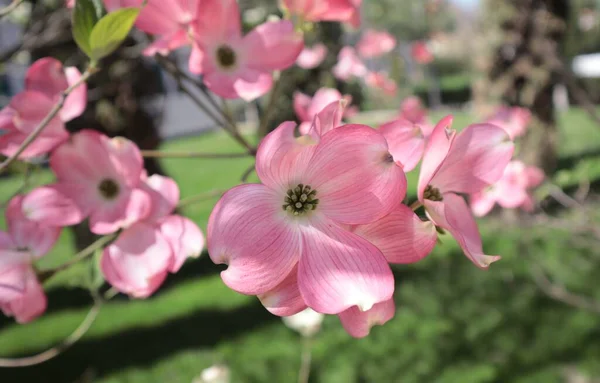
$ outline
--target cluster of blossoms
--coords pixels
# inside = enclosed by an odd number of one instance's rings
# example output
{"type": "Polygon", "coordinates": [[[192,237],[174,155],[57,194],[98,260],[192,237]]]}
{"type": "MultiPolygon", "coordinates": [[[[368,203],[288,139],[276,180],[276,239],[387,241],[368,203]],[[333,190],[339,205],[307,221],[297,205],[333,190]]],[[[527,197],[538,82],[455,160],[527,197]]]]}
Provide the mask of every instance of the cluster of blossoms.
{"type": "MultiPolygon", "coordinates": [[[[356,26],[360,25],[359,10],[362,0],[313,1],[299,0],[282,0],[283,12],[296,21],[296,25],[290,20],[267,21],[243,36],[240,21],[240,11],[236,0],[148,0],[136,21],[137,28],[155,37],[154,42],[143,52],[147,55],[166,54],[175,49],[188,45],[193,46],[188,66],[191,72],[202,76],[207,87],[217,95],[231,99],[240,98],[251,101],[267,93],[273,86],[273,71],[285,69],[293,65],[298,59],[304,47],[303,34],[295,27],[304,23],[324,20],[346,22],[356,26]]],[[[137,7],[143,4],[143,0],[104,0],[105,7],[110,11],[124,7],[137,7]]],[[[299,60],[310,67],[314,59],[309,52],[299,60]]],[[[316,53],[325,56],[327,50],[322,46],[317,48],[316,53]]]]}
{"type": "Polygon", "coordinates": [[[231,288],[243,294],[256,295],[267,309],[275,315],[290,316],[308,308],[320,313],[338,315],[344,328],[355,337],[367,336],[372,325],[386,323],[394,314],[394,278],[389,264],[418,262],[432,251],[437,241],[437,227],[448,231],[457,241],[468,258],[480,268],[486,268],[499,257],[484,254],[478,229],[468,206],[461,194],[471,194],[480,191],[499,180],[513,153],[514,146],[504,129],[490,124],[473,124],[458,134],[450,129],[452,117],[443,118],[423,141],[423,150],[414,150],[412,156],[404,156],[403,146],[415,136],[424,137],[421,130],[406,135],[402,126],[376,130],[364,125],[341,125],[344,102],[332,103],[316,114],[310,129],[296,137],[296,123],[285,122],[263,140],[258,149],[256,167],[261,183],[237,186],[225,193],[212,212],[207,230],[209,255],[214,262],[228,265],[221,278],[231,288]],[[422,159],[418,189],[418,200],[425,208],[427,219],[423,219],[402,203],[407,189],[404,161],[415,164],[422,159]]]}
{"type": "MultiPolygon", "coordinates": [[[[376,129],[363,125],[341,123],[352,114],[349,97],[324,87],[312,97],[296,92],[293,106],[302,125],[286,121],[263,139],[256,152],[256,171],[261,183],[239,185],[226,192],[213,209],[207,228],[208,248],[212,262],[228,265],[221,275],[225,284],[239,293],[255,296],[274,315],[289,317],[309,308],[319,314],[337,315],[348,333],[356,337],[366,336],[374,324],[383,324],[394,316],[394,277],[389,264],[417,263],[433,251],[439,233],[450,232],[471,262],[484,270],[500,256],[484,254],[480,233],[471,212],[483,216],[496,204],[531,209],[533,204],[529,191],[542,181],[543,173],[512,160],[514,138],[524,134],[529,117],[521,108],[503,108],[486,123],[469,125],[459,133],[451,129],[451,115],[433,125],[417,98],[404,100],[398,117],[376,129]],[[407,193],[406,173],[420,165],[416,202],[409,207],[403,204],[407,193]],[[471,208],[463,196],[471,196],[471,208]]],[[[49,252],[63,228],[87,221],[91,233],[112,236],[112,242],[101,251],[100,268],[106,281],[119,291],[135,298],[147,298],[159,288],[169,273],[177,273],[187,258],[199,256],[204,246],[204,235],[192,221],[174,213],[179,201],[179,188],[171,178],[145,173],[141,151],[127,138],[111,138],[89,129],[70,135],[63,124],[83,113],[88,98],[85,84],[76,87],[82,74],[48,57],[35,62],[27,73],[25,90],[0,112],[0,154],[12,155],[58,104],[63,108],[19,158],[24,159],[47,154],[56,182],[13,197],[6,210],[7,232],[0,232],[0,310],[22,322],[30,321],[45,311],[46,299],[35,269],[35,261],[49,252]]],[[[313,1],[282,0],[288,15],[296,21],[267,21],[242,37],[239,9],[236,0],[148,0],[136,22],[138,28],[156,37],[145,54],[164,54],[185,44],[193,46],[189,66],[217,96],[253,100],[271,90],[274,72],[297,64],[308,67],[319,63],[304,47],[303,35],[295,26],[308,21],[335,20],[357,24],[360,0],[313,1]]],[[[381,73],[370,73],[361,61],[393,51],[397,41],[386,33],[368,30],[355,48],[344,47],[333,73],[339,78],[363,77],[367,83],[395,94],[395,84],[381,73]]],[[[141,5],[143,0],[103,0],[108,10],[141,5]]],[[[323,46],[310,48],[324,57],[323,46]]]]}
{"type": "MultiPolygon", "coordinates": [[[[50,122],[41,136],[33,142],[20,157],[25,158],[49,153],[50,167],[56,178],[55,183],[37,188],[25,195],[16,195],[9,203],[6,211],[7,233],[0,232],[0,308],[5,314],[15,316],[18,322],[30,321],[45,311],[46,299],[33,266],[34,262],[49,252],[57,240],[62,228],[88,220],[90,231],[99,235],[118,233],[117,239],[104,249],[101,260],[101,269],[106,280],[120,291],[133,297],[147,297],[159,287],[169,273],[177,272],[187,257],[200,255],[204,242],[203,235],[193,222],[173,213],[179,199],[179,189],[172,179],[158,175],[146,176],[140,151],[131,141],[119,137],[111,138],[87,129],[69,136],[63,122],[82,114],[87,100],[87,90],[83,85],[67,97],[59,115],[50,122]]],[[[38,125],[79,72],[68,67],[65,71],[59,61],[44,57],[33,64],[26,75],[26,90],[17,96],[0,113],[3,118],[1,127],[9,132],[0,137],[1,153],[11,155],[31,130],[38,125]],[[42,113],[36,108],[48,106],[42,113]]]]}

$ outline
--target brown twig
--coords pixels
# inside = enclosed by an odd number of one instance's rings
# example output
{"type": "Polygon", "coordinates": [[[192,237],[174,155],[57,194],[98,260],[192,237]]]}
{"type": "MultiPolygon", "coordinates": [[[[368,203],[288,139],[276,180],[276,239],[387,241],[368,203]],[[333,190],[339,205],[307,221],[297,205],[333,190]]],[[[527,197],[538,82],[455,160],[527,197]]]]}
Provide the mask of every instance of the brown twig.
{"type": "Polygon", "coordinates": [[[81,78],[62,93],[59,101],[32,132],[23,142],[14,154],[1,163],[0,164],[0,173],[4,170],[23,153],[26,149],[44,130],[53,118],[55,118],[62,108],[68,95],[75,89],[86,81],[91,75],[93,70],[90,66],[84,73],[81,78]]]}
{"type": "Polygon", "coordinates": [[[179,208],[187,206],[195,203],[200,202],[216,197],[220,197],[226,191],[220,190],[214,190],[208,192],[182,199],[177,206],[179,208]]]}
{"type": "Polygon", "coordinates": [[[541,267],[535,263],[532,267],[532,273],[535,281],[538,286],[544,293],[552,298],[567,304],[571,306],[600,314],[600,302],[588,297],[583,296],[570,292],[562,286],[560,286],[552,282],[547,276],[541,267]]]}
{"type": "Polygon", "coordinates": [[[118,234],[115,233],[101,237],[91,244],[73,256],[70,260],[59,266],[55,268],[41,271],[40,272],[39,278],[41,282],[45,282],[60,272],[65,270],[69,268],[75,264],[93,255],[95,251],[107,245],[116,238],[118,234]]]}
{"type": "Polygon", "coordinates": [[[242,183],[246,183],[251,174],[255,171],[255,164],[252,164],[249,168],[245,170],[241,177],[241,181],[242,183]]]}
{"type": "Polygon", "coordinates": [[[0,10],[0,18],[1,18],[7,15],[17,8],[24,0],[13,0],[9,5],[1,9],[0,10]]]}
{"type": "Polygon", "coordinates": [[[60,344],[38,354],[29,357],[19,358],[0,358],[0,367],[27,367],[43,363],[59,355],[68,349],[80,340],[85,335],[96,319],[101,307],[102,301],[97,299],[85,318],[75,331],[60,344]]]}
{"type": "Polygon", "coordinates": [[[226,159],[243,158],[251,156],[249,153],[212,153],[190,152],[165,152],[157,150],[141,150],[143,157],[150,158],[195,158],[218,159],[226,159]]]}
{"type": "Polygon", "coordinates": [[[258,135],[259,139],[261,139],[266,136],[268,132],[268,128],[271,117],[274,111],[275,106],[281,87],[282,82],[281,79],[282,74],[280,74],[276,81],[272,91],[267,108],[265,112],[262,117],[258,131],[258,135]]]}

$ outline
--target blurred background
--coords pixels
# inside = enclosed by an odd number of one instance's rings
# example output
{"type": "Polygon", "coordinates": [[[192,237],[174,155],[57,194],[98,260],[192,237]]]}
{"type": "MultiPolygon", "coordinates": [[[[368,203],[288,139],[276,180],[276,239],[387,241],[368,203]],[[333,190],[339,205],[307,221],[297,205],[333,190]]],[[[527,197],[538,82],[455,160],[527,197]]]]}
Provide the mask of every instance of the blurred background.
{"type": "MultiPolygon", "coordinates": [[[[362,7],[363,25],[358,31],[333,23],[318,23],[307,37],[309,43],[324,42],[329,52],[322,65],[310,70],[294,68],[284,74],[271,125],[296,118],[291,102],[296,89],[311,95],[325,85],[351,95],[359,111],[351,120],[376,127],[397,115],[402,100],[414,94],[428,107],[431,121],[453,113],[455,129],[486,119],[501,105],[525,107],[533,114],[527,133],[517,146],[519,158],[546,171],[546,182],[534,193],[537,203],[533,213],[497,209],[479,221],[486,253],[504,256],[485,273],[472,265],[448,235],[425,261],[395,268],[397,316],[383,327],[375,327],[366,339],[356,340],[345,333],[336,317],[327,317],[312,341],[311,382],[422,382],[467,383],[511,382],[528,383],[600,383],[600,12],[600,0],[365,0],[362,7]],[[330,74],[344,45],[354,45],[366,28],[389,32],[397,41],[395,49],[383,56],[365,60],[368,70],[386,74],[396,88],[393,92],[355,80],[342,82],[330,74]]],[[[95,322],[79,343],[47,363],[22,369],[0,369],[0,382],[90,382],[117,383],[200,382],[201,371],[214,365],[228,366],[232,382],[296,382],[301,363],[303,338],[265,310],[256,299],[232,292],[220,281],[219,270],[206,255],[189,263],[150,299],[136,302],[120,295],[105,305],[95,322]]],[[[145,40],[134,32],[124,46],[102,63],[105,70],[91,80],[88,107],[84,115],[68,124],[69,131],[91,128],[132,139],[143,149],[233,152],[237,144],[221,133],[210,119],[179,92],[177,83],[151,59],[139,56],[145,40]]],[[[22,89],[24,71],[37,57],[52,56],[74,66],[84,62],[70,36],[70,14],[59,0],[24,1],[18,9],[0,21],[0,108],[22,89]]],[[[79,325],[92,305],[82,268],[75,267],[47,283],[48,313],[29,325],[16,325],[13,320],[0,316],[0,357],[26,356],[40,352],[62,341],[79,325]]],[[[253,159],[219,160],[169,159],[146,161],[147,171],[171,176],[179,183],[183,198],[236,185],[253,159]]],[[[52,177],[43,162],[13,165],[9,173],[0,176],[0,207],[16,192],[49,182],[52,177]]],[[[62,264],[94,239],[84,226],[64,231],[54,251],[37,265],[41,269],[62,264]]],[[[240,0],[247,29],[280,12],[275,0],[240,0]]],[[[254,131],[265,104],[230,104],[236,118],[248,127],[248,137],[256,142],[254,131]]],[[[204,230],[216,197],[181,209],[204,230]]],[[[418,170],[408,174],[410,201],[415,199],[418,170]]],[[[186,49],[173,56],[185,67],[186,49]]],[[[11,1],[0,0],[0,9],[11,1]]]]}

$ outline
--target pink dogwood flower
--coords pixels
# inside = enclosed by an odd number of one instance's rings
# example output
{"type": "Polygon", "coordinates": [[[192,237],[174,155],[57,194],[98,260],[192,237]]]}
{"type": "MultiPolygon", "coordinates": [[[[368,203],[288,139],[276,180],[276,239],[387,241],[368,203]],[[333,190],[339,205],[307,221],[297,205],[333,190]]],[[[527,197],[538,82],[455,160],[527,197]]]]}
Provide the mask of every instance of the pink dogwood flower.
{"type": "MultiPolygon", "coordinates": [[[[25,90],[14,97],[8,105],[0,111],[0,129],[5,131],[0,137],[0,152],[6,156],[13,156],[25,139],[33,132],[59,101],[63,91],[80,80],[82,74],[74,67],[64,67],[58,60],[48,57],[37,60],[28,70],[25,79],[25,90]]],[[[28,146],[18,158],[27,159],[48,153],[60,144],[68,139],[69,135],[63,124],[83,114],[87,100],[87,89],[85,84],[81,84],[70,93],[58,115],[49,122],[46,127],[34,142],[28,146]]]]}
{"type": "Polygon", "coordinates": [[[371,72],[366,76],[365,81],[368,86],[372,88],[381,90],[385,94],[389,96],[395,96],[397,92],[397,85],[395,81],[390,78],[386,73],[382,72],[371,72]]]}
{"type": "Polygon", "coordinates": [[[229,265],[220,275],[227,286],[241,293],[260,296],[274,290],[297,284],[303,303],[318,312],[336,314],[356,305],[365,312],[375,304],[390,299],[394,289],[393,276],[381,251],[359,236],[347,230],[344,226],[372,222],[391,212],[406,192],[406,179],[400,167],[395,165],[389,153],[385,139],[376,131],[363,125],[348,125],[329,130],[322,135],[308,136],[294,137],[295,123],[285,122],[264,139],[258,149],[256,169],[262,184],[246,184],[231,189],[220,199],[210,216],[208,227],[208,245],[210,257],[216,263],[229,265]]]}
{"type": "Polygon", "coordinates": [[[493,124],[499,126],[507,131],[511,139],[524,135],[531,120],[531,113],[528,109],[520,107],[511,107],[501,106],[494,115],[487,120],[487,123],[493,124]]]}
{"type": "MultiPolygon", "coordinates": [[[[63,194],[58,197],[54,196],[48,200],[66,201],[71,200],[79,210],[82,217],[89,217],[90,229],[97,234],[109,234],[147,217],[151,208],[151,198],[141,182],[143,167],[143,161],[140,151],[134,143],[122,137],[110,138],[92,130],[84,130],[71,136],[70,140],[55,150],[50,157],[50,165],[57,178],[57,182],[49,192],[57,192],[63,194]]],[[[78,215],[71,204],[65,202],[63,207],[74,216],[78,215]]]]}
{"type": "MultiPolygon", "coordinates": [[[[347,226],[346,229],[368,241],[379,249],[389,263],[404,264],[417,262],[429,254],[433,249],[437,240],[437,233],[434,225],[430,222],[421,220],[410,208],[398,203],[395,209],[389,214],[379,220],[369,224],[347,226]]],[[[262,303],[272,314],[280,316],[288,316],[304,310],[307,306],[299,290],[297,270],[295,268],[286,279],[273,289],[258,296],[262,303]]],[[[371,327],[376,324],[382,325],[393,317],[394,311],[393,301],[388,301],[375,304],[371,310],[363,311],[356,306],[351,307],[340,313],[339,316],[345,328],[352,336],[363,337],[367,335],[371,327]]]]}
{"type": "Polygon", "coordinates": [[[304,69],[312,69],[317,67],[323,62],[326,57],[328,52],[327,47],[323,44],[319,43],[311,47],[305,47],[297,58],[296,63],[298,66],[304,69]]]}
{"type": "Polygon", "coordinates": [[[489,213],[492,209],[495,203],[505,208],[520,208],[529,212],[533,210],[534,206],[534,201],[530,193],[532,189],[540,185],[544,179],[544,174],[542,170],[533,166],[528,166],[520,161],[512,161],[507,166],[501,179],[493,185],[488,187],[477,193],[471,195],[471,206],[473,213],[477,216],[483,216],[489,213]]]}
{"type": "Polygon", "coordinates": [[[6,254],[0,247],[0,310],[7,316],[16,318],[17,323],[23,324],[30,322],[40,316],[45,312],[47,305],[47,299],[43,289],[37,279],[35,272],[28,264],[24,263],[7,266],[2,264],[6,254]]]}
{"type": "Polygon", "coordinates": [[[417,41],[412,44],[411,49],[411,54],[413,58],[417,63],[422,64],[427,64],[431,63],[435,58],[425,42],[421,41],[417,41]]]}
{"type": "MultiPolygon", "coordinates": [[[[294,93],[293,104],[296,115],[301,122],[299,129],[300,133],[304,135],[310,131],[314,118],[329,105],[338,101],[342,101],[345,106],[351,102],[351,96],[343,96],[338,90],[331,88],[320,88],[312,98],[305,94],[298,91],[294,93]]],[[[341,124],[340,120],[337,125],[341,124]]]]}
{"type": "Polygon", "coordinates": [[[360,7],[363,0],[281,0],[285,8],[290,14],[298,17],[303,21],[315,22],[320,21],[336,21],[349,23],[356,28],[360,26],[360,7]]]}
{"type": "MultiPolygon", "coordinates": [[[[144,55],[152,55],[157,54],[166,55],[171,51],[191,43],[189,36],[191,23],[195,20],[200,0],[148,0],[146,4],[142,9],[135,23],[136,27],[149,34],[156,36],[157,38],[153,43],[144,50],[144,55]]],[[[104,0],[105,7],[110,12],[123,7],[140,7],[144,0],[104,0]]]]}
{"type": "Polygon", "coordinates": [[[371,29],[367,29],[357,44],[357,50],[360,56],[364,58],[372,58],[380,56],[390,52],[396,47],[396,40],[390,33],[383,31],[378,31],[371,29]]]}
{"type": "Polygon", "coordinates": [[[177,273],[188,257],[198,257],[201,253],[204,246],[204,238],[199,228],[191,221],[184,217],[172,214],[179,200],[179,190],[176,184],[172,179],[158,175],[154,175],[144,180],[144,187],[152,198],[152,209],[147,218],[128,227],[121,233],[116,241],[105,248],[101,260],[101,269],[107,281],[121,292],[136,298],[146,298],[156,291],[162,284],[169,273],[177,273]]]}
{"type": "Polygon", "coordinates": [[[267,93],[273,85],[272,72],[290,67],[294,64],[304,45],[302,35],[294,30],[293,24],[289,21],[271,21],[260,25],[243,37],[241,32],[239,7],[235,0],[203,0],[199,5],[197,18],[193,23],[193,34],[194,42],[190,62],[190,70],[194,73],[203,75],[203,79],[208,88],[216,94],[225,98],[241,98],[247,101],[255,99],[267,93]]]}
{"type": "Polygon", "coordinates": [[[449,115],[438,123],[429,139],[422,163],[418,186],[418,199],[424,206],[428,215],[436,225],[450,232],[457,241],[465,254],[474,264],[483,269],[501,257],[483,254],[481,239],[476,223],[464,199],[456,193],[470,194],[475,193],[496,182],[502,175],[513,153],[514,146],[504,129],[488,124],[471,124],[457,135],[449,128],[453,119],[449,115]]]}
{"type": "Polygon", "coordinates": [[[20,323],[25,323],[31,321],[41,315],[46,310],[46,297],[42,288],[31,265],[36,260],[47,254],[57,241],[60,233],[60,228],[52,227],[47,227],[36,222],[29,220],[24,213],[22,204],[23,196],[19,195],[10,200],[6,213],[7,232],[0,231],[0,309],[5,315],[12,316],[20,323]]]}
{"type": "Polygon", "coordinates": [[[361,78],[367,75],[367,68],[358,56],[354,48],[347,46],[340,50],[337,63],[332,70],[335,77],[340,80],[347,81],[353,77],[361,78]]]}

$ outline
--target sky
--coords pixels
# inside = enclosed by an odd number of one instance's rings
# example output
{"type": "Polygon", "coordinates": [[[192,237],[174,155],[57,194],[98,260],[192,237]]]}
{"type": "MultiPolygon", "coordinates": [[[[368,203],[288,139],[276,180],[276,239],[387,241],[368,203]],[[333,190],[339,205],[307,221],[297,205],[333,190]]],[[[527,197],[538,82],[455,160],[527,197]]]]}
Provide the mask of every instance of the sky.
{"type": "Polygon", "coordinates": [[[480,0],[451,0],[454,2],[462,6],[469,7],[471,7],[476,6],[479,1],[480,0]]]}

